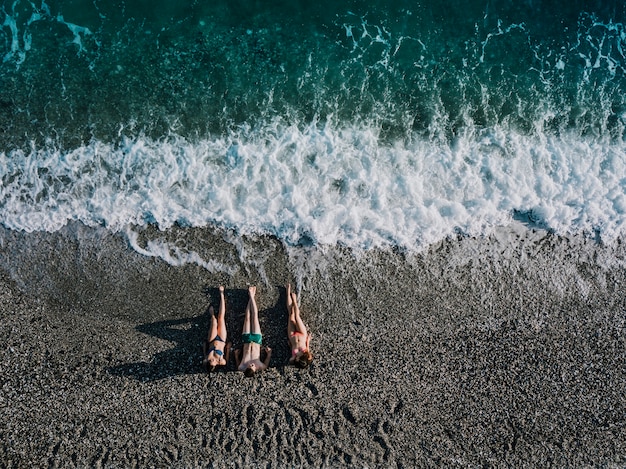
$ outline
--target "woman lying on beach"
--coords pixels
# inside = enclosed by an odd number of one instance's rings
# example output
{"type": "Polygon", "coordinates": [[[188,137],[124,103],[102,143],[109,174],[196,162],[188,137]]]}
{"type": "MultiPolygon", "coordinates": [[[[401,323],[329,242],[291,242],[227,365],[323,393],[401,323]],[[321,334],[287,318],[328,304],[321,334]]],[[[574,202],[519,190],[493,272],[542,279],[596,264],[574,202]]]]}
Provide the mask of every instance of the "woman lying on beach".
{"type": "Polygon", "coordinates": [[[313,356],[309,349],[309,344],[311,335],[307,331],[306,327],[300,317],[300,311],[298,306],[296,294],[291,292],[291,287],[289,283],[286,287],[287,293],[287,297],[286,302],[289,315],[288,326],[288,338],[290,345],[292,355],[288,363],[300,368],[306,368],[313,360],[313,356]]]}
{"type": "Polygon", "coordinates": [[[255,299],[256,287],[252,286],[248,287],[249,296],[249,300],[246,308],[242,336],[243,345],[242,350],[235,350],[235,359],[238,370],[244,372],[245,376],[250,377],[254,375],[257,371],[261,371],[268,368],[272,352],[269,347],[262,347],[262,336],[260,326],[258,319],[258,311],[255,299]],[[260,359],[262,349],[266,352],[266,357],[263,363],[260,359]]]}
{"type": "Polygon", "coordinates": [[[208,372],[215,371],[218,366],[225,366],[228,362],[231,343],[226,343],[227,335],[225,320],[225,310],[224,287],[219,285],[220,299],[219,311],[217,320],[214,314],[214,309],[212,305],[208,308],[211,319],[211,324],[207,338],[203,345],[204,357],[203,363],[208,372]]]}

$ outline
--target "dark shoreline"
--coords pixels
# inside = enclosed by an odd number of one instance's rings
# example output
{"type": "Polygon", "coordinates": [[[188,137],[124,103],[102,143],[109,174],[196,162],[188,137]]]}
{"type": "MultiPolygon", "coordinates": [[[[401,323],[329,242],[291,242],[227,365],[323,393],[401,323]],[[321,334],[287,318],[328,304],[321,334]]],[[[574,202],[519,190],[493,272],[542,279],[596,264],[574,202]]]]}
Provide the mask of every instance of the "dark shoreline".
{"type": "Polygon", "coordinates": [[[4,467],[269,467],[576,466],[623,466],[626,462],[626,365],[625,249],[622,242],[606,247],[584,239],[513,230],[482,239],[447,240],[419,255],[374,251],[356,255],[344,249],[286,248],[273,238],[240,238],[243,248],[224,241],[223,233],[206,229],[174,229],[164,233],[147,230],[141,236],[165,238],[223,266],[237,267],[235,273],[211,272],[192,264],[176,267],[131,251],[123,236],[74,224],[54,234],[0,232],[0,290],[1,312],[0,461],[4,467]],[[200,367],[200,345],[207,328],[206,307],[217,300],[215,286],[226,285],[229,336],[238,343],[247,283],[257,283],[261,323],[267,342],[275,351],[270,370],[251,380],[231,369],[207,377],[200,367]],[[314,363],[306,372],[287,367],[286,318],[283,284],[299,284],[304,319],[313,332],[314,363]]]}

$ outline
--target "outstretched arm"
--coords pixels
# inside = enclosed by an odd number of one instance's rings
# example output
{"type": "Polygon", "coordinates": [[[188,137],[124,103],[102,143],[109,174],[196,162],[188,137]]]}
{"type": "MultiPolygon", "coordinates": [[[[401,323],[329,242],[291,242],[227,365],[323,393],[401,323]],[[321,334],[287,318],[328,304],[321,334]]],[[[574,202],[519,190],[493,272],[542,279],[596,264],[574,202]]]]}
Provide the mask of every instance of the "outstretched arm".
{"type": "Polygon", "coordinates": [[[225,346],[225,347],[224,359],[226,363],[227,365],[229,360],[232,344],[231,342],[227,342],[225,346]]]}
{"type": "Polygon", "coordinates": [[[263,363],[264,365],[264,369],[268,368],[272,353],[272,349],[269,347],[265,347],[266,355],[266,357],[263,363]]]}
{"type": "Polygon", "coordinates": [[[235,358],[236,367],[239,368],[241,361],[241,350],[236,348],[234,352],[235,358]]]}

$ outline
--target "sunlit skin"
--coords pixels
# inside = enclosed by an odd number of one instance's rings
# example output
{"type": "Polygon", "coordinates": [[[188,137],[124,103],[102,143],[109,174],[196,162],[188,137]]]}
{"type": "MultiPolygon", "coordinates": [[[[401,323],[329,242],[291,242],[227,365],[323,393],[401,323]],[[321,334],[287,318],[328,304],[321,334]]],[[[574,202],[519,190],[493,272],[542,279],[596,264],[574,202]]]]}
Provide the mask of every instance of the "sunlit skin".
{"type": "Polygon", "coordinates": [[[292,355],[289,360],[289,364],[296,365],[303,368],[309,365],[314,357],[310,352],[310,341],[311,335],[308,331],[300,316],[300,310],[298,305],[296,293],[291,291],[291,285],[287,283],[286,290],[286,305],[289,316],[287,333],[292,355]]]}
{"type": "Polygon", "coordinates": [[[208,334],[207,339],[203,345],[204,358],[204,362],[209,371],[213,371],[219,366],[225,366],[228,362],[230,353],[231,343],[227,341],[227,331],[225,321],[225,308],[224,287],[219,285],[220,302],[218,314],[216,319],[213,306],[209,306],[209,312],[211,323],[208,334]]]}
{"type": "MultiPolygon", "coordinates": [[[[242,350],[235,350],[235,358],[237,369],[244,372],[249,376],[259,371],[262,371],[268,368],[271,357],[272,351],[270,347],[264,347],[258,343],[252,342],[247,343],[243,342],[242,350]],[[266,357],[264,361],[260,360],[262,350],[266,351],[266,357]]],[[[258,318],[258,310],[255,299],[256,289],[255,285],[248,288],[249,300],[246,309],[242,334],[261,334],[261,330],[258,318]]]]}

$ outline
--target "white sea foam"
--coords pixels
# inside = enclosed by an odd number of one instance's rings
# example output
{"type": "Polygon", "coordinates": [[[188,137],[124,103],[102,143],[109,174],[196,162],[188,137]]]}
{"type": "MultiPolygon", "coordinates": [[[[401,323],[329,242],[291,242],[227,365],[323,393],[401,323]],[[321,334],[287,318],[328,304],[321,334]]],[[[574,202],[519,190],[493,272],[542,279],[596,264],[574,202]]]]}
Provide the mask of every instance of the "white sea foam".
{"type": "Polygon", "coordinates": [[[7,228],[31,231],[39,230],[56,231],[71,219],[124,231],[129,224],[155,223],[163,229],[176,223],[195,226],[213,224],[247,233],[270,233],[290,244],[308,242],[366,248],[393,245],[418,250],[455,232],[479,235],[510,222],[513,213],[527,212],[536,223],[562,234],[582,232],[597,233],[607,241],[623,234],[626,227],[626,148],[623,143],[599,142],[575,136],[534,138],[493,129],[460,137],[452,144],[422,141],[382,144],[373,129],[336,129],[312,125],[305,129],[276,127],[262,132],[243,129],[239,134],[192,143],[180,138],[158,141],[143,139],[126,140],[117,146],[96,141],[69,152],[46,147],[0,154],[0,219],[7,228]]]}
{"type": "Polygon", "coordinates": [[[205,260],[196,251],[190,251],[162,240],[148,240],[146,246],[141,246],[138,240],[138,234],[128,226],[125,231],[126,237],[130,245],[136,252],[149,257],[156,257],[161,259],[171,265],[180,266],[187,264],[195,264],[203,268],[212,273],[222,272],[231,275],[236,273],[238,269],[236,267],[227,265],[213,260],[205,260]]]}
{"type": "MultiPolygon", "coordinates": [[[[23,62],[25,58],[25,52],[20,45],[18,28],[17,23],[14,17],[5,13],[5,17],[1,27],[6,28],[10,31],[10,49],[4,56],[3,61],[5,62],[13,58],[15,58],[17,65],[23,62]]],[[[27,36],[26,35],[23,42],[27,42],[27,36]]],[[[30,42],[27,46],[30,47],[30,42]]]]}
{"type": "MultiPolygon", "coordinates": [[[[25,61],[27,52],[33,47],[32,39],[31,26],[35,23],[45,21],[55,21],[66,26],[73,37],[69,43],[74,44],[78,47],[78,54],[84,53],[85,49],[83,41],[85,37],[94,35],[89,28],[66,21],[62,15],[52,16],[49,6],[43,0],[39,8],[30,2],[32,10],[28,19],[24,22],[20,21],[19,15],[16,10],[20,1],[15,1],[9,11],[3,10],[4,18],[0,30],[0,34],[3,33],[10,37],[10,48],[5,54],[3,60],[5,62],[12,60],[19,66],[25,61]]],[[[94,39],[95,45],[100,46],[99,41],[94,39]]]]}

